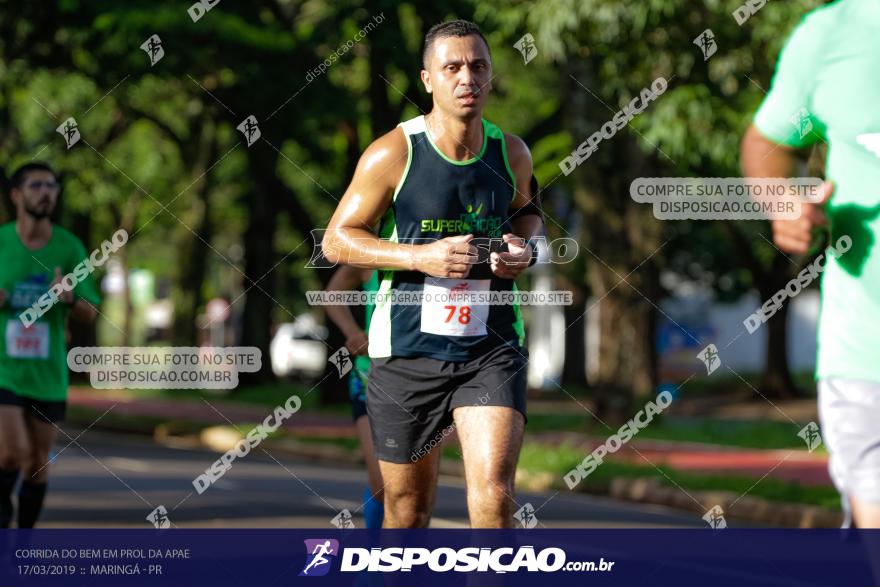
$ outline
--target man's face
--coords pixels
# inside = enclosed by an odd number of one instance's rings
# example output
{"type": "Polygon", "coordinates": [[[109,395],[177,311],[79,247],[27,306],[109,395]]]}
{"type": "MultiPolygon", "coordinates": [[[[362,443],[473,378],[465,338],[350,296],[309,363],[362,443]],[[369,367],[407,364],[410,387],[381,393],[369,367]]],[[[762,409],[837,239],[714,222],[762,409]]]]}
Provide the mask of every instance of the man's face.
{"type": "Polygon", "coordinates": [[[460,118],[481,117],[487,95],[491,88],[492,71],[488,48],[479,36],[473,35],[462,37],[447,37],[436,40],[429,58],[428,69],[422,71],[421,76],[427,91],[432,94],[435,107],[453,116],[460,118]]]}
{"type": "Polygon", "coordinates": [[[56,206],[59,189],[56,177],[50,172],[41,170],[35,170],[27,173],[21,187],[13,189],[11,195],[18,212],[25,212],[38,220],[50,216],[56,206]]]}

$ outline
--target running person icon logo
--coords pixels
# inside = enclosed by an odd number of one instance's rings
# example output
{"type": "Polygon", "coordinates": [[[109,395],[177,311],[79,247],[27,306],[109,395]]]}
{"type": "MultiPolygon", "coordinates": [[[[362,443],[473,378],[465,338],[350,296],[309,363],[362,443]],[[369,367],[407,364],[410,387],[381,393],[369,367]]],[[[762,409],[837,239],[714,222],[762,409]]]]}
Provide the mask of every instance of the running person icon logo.
{"type": "Polygon", "coordinates": [[[538,53],[534,38],[531,34],[527,33],[516,42],[514,46],[522,55],[524,60],[524,64],[528,64],[538,53]]]}
{"type": "Polygon", "coordinates": [[[156,529],[165,529],[170,527],[171,523],[167,510],[164,505],[160,505],[152,511],[146,518],[146,520],[151,522],[156,529]]]}
{"type": "Polygon", "coordinates": [[[351,359],[351,356],[347,348],[344,346],[339,348],[328,360],[328,361],[336,367],[339,374],[340,379],[344,376],[351,370],[353,363],[351,359]]]}
{"type": "Polygon", "coordinates": [[[693,44],[697,46],[701,51],[705,62],[717,52],[717,45],[713,31],[710,29],[706,29],[697,37],[693,40],[693,44]]]}
{"type": "Polygon", "coordinates": [[[724,516],[724,512],[720,505],[715,505],[701,518],[706,521],[713,530],[718,530],[725,529],[727,526],[726,520],[724,516]]]}
{"type": "Polygon", "coordinates": [[[256,116],[250,115],[240,123],[236,128],[238,130],[243,134],[249,147],[261,137],[261,132],[258,126],[256,116]]]}
{"type": "Polygon", "coordinates": [[[708,344],[696,357],[703,362],[707,369],[707,375],[711,375],[720,365],[721,363],[717,347],[713,344],[708,344]]]}
{"type": "Polygon", "coordinates": [[[140,47],[149,57],[151,67],[153,66],[164,57],[165,52],[160,38],[158,35],[154,34],[146,40],[140,47]]]}
{"type": "Polygon", "coordinates": [[[814,422],[811,421],[803,428],[798,432],[798,436],[804,440],[807,446],[809,452],[813,452],[822,442],[819,426],[814,422]]]}
{"type": "Polygon", "coordinates": [[[63,136],[68,150],[79,141],[80,137],[77,122],[73,117],[70,117],[57,127],[56,131],[63,136]]]}
{"type": "Polygon", "coordinates": [[[335,557],[338,555],[339,547],[338,541],[334,539],[306,539],[305,542],[307,557],[306,563],[299,576],[304,576],[313,577],[326,575],[330,570],[332,559],[327,557],[335,557]]]}
{"type": "Polygon", "coordinates": [[[525,503],[518,511],[514,513],[514,517],[524,529],[529,529],[533,528],[537,525],[538,520],[535,514],[536,511],[531,503],[525,503]]]}

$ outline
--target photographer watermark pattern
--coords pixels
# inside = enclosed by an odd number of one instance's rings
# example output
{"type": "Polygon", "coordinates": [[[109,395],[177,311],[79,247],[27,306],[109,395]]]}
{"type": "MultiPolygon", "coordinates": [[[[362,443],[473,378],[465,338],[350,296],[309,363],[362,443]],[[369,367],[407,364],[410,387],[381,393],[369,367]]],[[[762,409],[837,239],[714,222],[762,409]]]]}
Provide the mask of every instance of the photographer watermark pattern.
{"type": "Polygon", "coordinates": [[[270,434],[274,432],[288,419],[301,409],[302,401],[298,396],[294,395],[288,398],[284,404],[278,406],[257,426],[252,429],[238,442],[218,459],[212,465],[191,482],[199,496],[215,483],[220,480],[231,467],[234,461],[239,458],[245,458],[255,448],[265,440],[270,434]]]}
{"type": "Polygon", "coordinates": [[[209,11],[218,4],[220,0],[200,0],[188,7],[187,11],[193,22],[197,22],[199,20],[209,11]]]}
{"type": "Polygon", "coordinates": [[[606,441],[595,449],[570,471],[564,475],[563,479],[569,489],[573,489],[584,479],[594,472],[602,463],[606,455],[615,453],[627,443],[670,405],[674,399],[672,394],[668,391],[663,391],[657,395],[654,401],[647,402],[644,409],[640,411],[630,420],[622,425],[615,434],[611,435],[606,441]]]}
{"type": "Polygon", "coordinates": [[[252,115],[248,115],[236,128],[245,136],[248,148],[261,137],[261,132],[258,126],[256,117],[252,115]]]}
{"type": "Polygon", "coordinates": [[[538,52],[533,36],[529,33],[525,33],[513,46],[515,48],[522,54],[524,61],[526,65],[537,56],[538,52]]]}
{"type": "Polygon", "coordinates": [[[707,370],[707,375],[711,375],[721,364],[721,362],[717,348],[715,345],[710,343],[701,351],[696,356],[705,366],[707,370]]]}
{"type": "Polygon", "coordinates": [[[805,177],[790,178],[718,177],[641,177],[633,180],[630,186],[630,196],[635,202],[652,204],[654,217],[660,220],[795,220],[800,217],[803,204],[821,202],[823,181],[819,178],[805,177]]]}
{"type": "Polygon", "coordinates": [[[164,505],[160,505],[152,511],[146,518],[146,520],[151,522],[156,529],[166,529],[171,526],[171,522],[167,510],[164,505]]]}
{"type": "Polygon", "coordinates": [[[538,523],[538,519],[535,513],[536,511],[532,505],[533,504],[527,502],[518,510],[512,516],[518,521],[522,528],[531,529],[535,527],[538,523]]]}
{"type": "Polygon", "coordinates": [[[76,120],[73,117],[69,117],[60,125],[55,129],[64,139],[68,150],[79,141],[81,137],[76,120]]]}
{"type": "Polygon", "coordinates": [[[710,29],[706,29],[697,37],[693,40],[693,44],[697,46],[701,51],[703,56],[705,62],[717,52],[717,45],[713,31],[710,29]]]}
{"type": "Polygon", "coordinates": [[[371,32],[378,24],[382,24],[385,20],[384,11],[377,16],[372,16],[372,22],[370,22],[357,32],[352,39],[350,39],[338,47],[316,67],[308,71],[306,75],[307,85],[324,73],[344,55],[371,32]]]}
{"type": "Polygon", "coordinates": [[[355,526],[352,515],[348,509],[343,509],[331,520],[331,524],[336,527],[340,529],[354,529],[355,526]]]}
{"type": "Polygon", "coordinates": [[[716,505],[706,512],[702,518],[705,522],[706,521],[713,530],[721,530],[726,528],[727,526],[726,520],[724,516],[724,512],[720,505],[716,505]]]}
{"type": "Polygon", "coordinates": [[[732,14],[739,26],[741,26],[766,5],[769,0],[748,0],[736,9],[732,14]]]}
{"type": "Polygon", "coordinates": [[[146,40],[140,47],[149,57],[151,67],[153,66],[164,57],[165,53],[160,38],[157,34],[154,34],[146,40]]]}
{"type": "Polygon", "coordinates": [[[798,436],[804,440],[808,448],[808,451],[811,453],[822,444],[821,436],[819,427],[815,422],[811,421],[802,429],[798,432],[798,436]]]}
{"type": "Polygon", "coordinates": [[[746,318],[743,323],[748,333],[752,334],[771,318],[775,315],[787,299],[796,297],[808,286],[826,269],[828,257],[837,259],[852,248],[852,240],[848,235],[844,235],[839,238],[834,246],[830,246],[825,254],[820,254],[781,289],[764,302],[760,308],[746,318]]]}
{"type": "Polygon", "coordinates": [[[108,260],[110,255],[117,251],[128,242],[128,233],[123,229],[119,229],[114,233],[109,241],[105,240],[100,248],[96,249],[85,259],[76,265],[72,271],[53,284],[47,292],[42,295],[19,315],[19,319],[25,327],[29,327],[53,307],[59,301],[61,293],[72,292],[77,285],[97,268],[103,266],[108,260]]]}
{"type": "Polygon", "coordinates": [[[340,379],[352,369],[351,355],[346,346],[341,347],[329,357],[328,361],[335,366],[339,374],[340,379]]]}
{"type": "Polygon", "coordinates": [[[800,139],[802,139],[813,130],[813,124],[808,110],[802,107],[788,120],[798,129],[800,139]]]}
{"type": "Polygon", "coordinates": [[[662,76],[655,79],[648,88],[642,89],[637,97],[633,98],[630,103],[618,112],[598,130],[593,133],[564,159],[559,162],[559,166],[564,175],[568,175],[597,151],[599,144],[602,140],[610,140],[633,119],[642,112],[654,101],[668,89],[668,81],[662,76]]]}

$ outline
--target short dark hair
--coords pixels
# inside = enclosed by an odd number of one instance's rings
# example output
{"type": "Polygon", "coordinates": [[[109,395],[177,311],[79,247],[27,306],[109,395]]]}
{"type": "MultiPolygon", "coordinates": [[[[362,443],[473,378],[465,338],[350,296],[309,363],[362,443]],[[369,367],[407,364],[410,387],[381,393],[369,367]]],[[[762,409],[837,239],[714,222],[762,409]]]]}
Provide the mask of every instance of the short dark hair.
{"type": "Polygon", "coordinates": [[[478,26],[472,22],[464,20],[454,20],[434,25],[430,28],[425,37],[423,55],[423,68],[428,69],[427,64],[430,53],[436,40],[451,37],[464,37],[474,35],[479,37],[485,44],[489,52],[489,45],[478,26]]]}
{"type": "Polygon", "coordinates": [[[9,187],[14,188],[21,189],[29,173],[35,171],[46,171],[52,174],[58,180],[58,175],[48,164],[41,162],[31,162],[18,167],[11,176],[9,182],[9,187]]]}

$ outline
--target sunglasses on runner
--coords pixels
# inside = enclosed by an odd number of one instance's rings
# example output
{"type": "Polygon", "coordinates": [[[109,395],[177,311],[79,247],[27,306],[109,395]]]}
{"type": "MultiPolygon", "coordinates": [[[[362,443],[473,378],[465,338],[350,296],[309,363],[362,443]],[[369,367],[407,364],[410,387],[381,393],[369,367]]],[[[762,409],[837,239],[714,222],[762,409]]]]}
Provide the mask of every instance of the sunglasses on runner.
{"type": "Polygon", "coordinates": [[[25,184],[25,187],[29,189],[40,189],[45,187],[51,190],[57,190],[59,187],[59,183],[52,181],[33,181],[25,184]]]}

